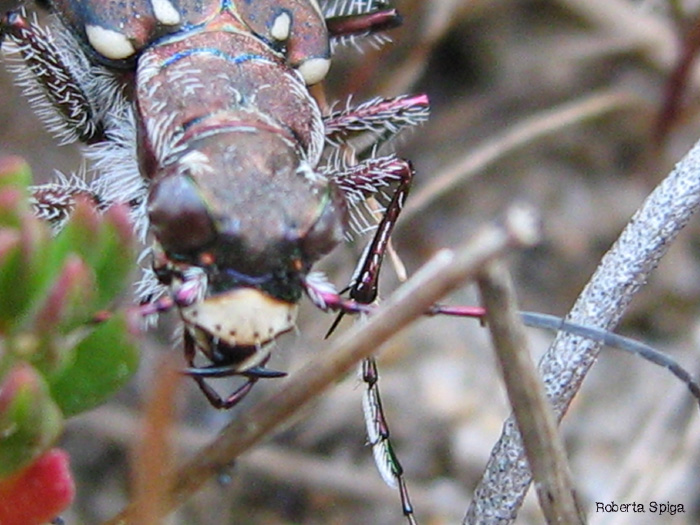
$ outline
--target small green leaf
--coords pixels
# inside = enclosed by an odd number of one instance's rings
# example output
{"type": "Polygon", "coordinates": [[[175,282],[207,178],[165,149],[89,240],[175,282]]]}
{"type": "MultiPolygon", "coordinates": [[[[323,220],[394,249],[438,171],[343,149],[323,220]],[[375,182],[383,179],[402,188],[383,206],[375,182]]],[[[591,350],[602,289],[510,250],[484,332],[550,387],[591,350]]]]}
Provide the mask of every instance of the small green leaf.
{"type": "Polygon", "coordinates": [[[97,406],[111,396],[126,383],[137,369],[139,357],[139,352],[128,329],[126,314],[121,312],[102,323],[76,346],[73,358],[63,369],[49,376],[50,389],[53,397],[66,417],[71,416],[97,406]]]}
{"type": "Polygon", "coordinates": [[[133,237],[126,207],[116,206],[109,209],[104,215],[100,228],[99,243],[92,249],[97,257],[90,257],[89,262],[95,273],[98,290],[98,297],[96,305],[100,308],[108,308],[114,301],[115,297],[123,293],[128,286],[129,278],[133,271],[135,264],[133,245],[133,237]]]}
{"type": "Polygon", "coordinates": [[[91,267],[93,259],[100,257],[96,247],[99,241],[99,235],[101,219],[92,205],[83,199],[78,199],[68,222],[61,232],[56,237],[52,255],[54,264],[61,264],[67,253],[73,252],[79,254],[91,267]]]}
{"type": "Polygon", "coordinates": [[[0,478],[5,477],[29,464],[48,449],[62,430],[62,417],[58,408],[51,398],[45,381],[40,374],[26,363],[17,365],[4,377],[0,386],[0,478]]]}
{"type": "Polygon", "coordinates": [[[28,213],[20,219],[18,228],[0,228],[0,297],[2,297],[2,308],[0,308],[0,324],[2,333],[7,333],[21,326],[23,320],[31,311],[35,304],[43,298],[52,278],[60,271],[61,267],[53,268],[45,256],[47,248],[53,241],[46,225],[28,213]]]}

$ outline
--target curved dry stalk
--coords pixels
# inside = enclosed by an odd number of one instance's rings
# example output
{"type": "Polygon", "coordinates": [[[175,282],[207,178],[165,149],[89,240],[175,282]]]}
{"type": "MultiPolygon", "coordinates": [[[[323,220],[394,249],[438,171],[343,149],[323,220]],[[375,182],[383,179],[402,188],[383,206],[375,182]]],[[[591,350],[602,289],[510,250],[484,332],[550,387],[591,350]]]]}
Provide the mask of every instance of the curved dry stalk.
{"type": "MultiPolygon", "coordinates": [[[[537,238],[536,225],[531,213],[518,208],[510,211],[502,225],[485,227],[467,243],[457,250],[441,250],[408,281],[386,300],[365,323],[359,323],[339,337],[329,349],[287,380],[278,392],[265,399],[228,425],[216,440],[178,470],[169,489],[164,511],[175,509],[207,481],[229,466],[236,457],[278,428],[314,398],[320,395],[338,379],[346,374],[362,359],[376,352],[378,348],[392,336],[420,317],[439,299],[475,276],[485,264],[512,248],[532,244],[537,238]]],[[[116,517],[105,523],[110,525],[132,523],[134,509],[131,505],[116,517]]]]}
{"type": "Polygon", "coordinates": [[[518,149],[570,126],[599,117],[610,112],[639,106],[643,101],[632,94],[615,90],[605,90],[539,113],[514,125],[503,133],[490,138],[445,168],[427,184],[412,193],[402,214],[402,223],[407,224],[413,218],[424,212],[426,208],[495,162],[518,149]]]}
{"type": "MultiPolygon", "coordinates": [[[[688,222],[700,204],[700,141],[677,165],[668,177],[653,191],[633,217],[614,245],[602,260],[598,268],[566,318],[572,322],[611,331],[617,325],[636,292],[647,282],[649,276],[680,231],[688,222]]],[[[522,449],[522,442],[513,419],[509,418],[506,422],[500,439],[494,448],[484,474],[465,517],[464,523],[511,523],[530,485],[531,477],[522,449]]],[[[539,368],[557,416],[562,417],[600,351],[600,343],[560,332],[540,363],[539,368]]]]}

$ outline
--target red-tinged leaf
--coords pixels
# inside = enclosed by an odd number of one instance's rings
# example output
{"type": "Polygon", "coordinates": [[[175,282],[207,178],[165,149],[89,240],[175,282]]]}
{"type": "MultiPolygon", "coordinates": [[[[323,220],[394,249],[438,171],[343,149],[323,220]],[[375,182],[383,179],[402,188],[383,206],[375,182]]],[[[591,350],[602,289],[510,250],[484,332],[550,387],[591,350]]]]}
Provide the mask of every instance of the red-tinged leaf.
{"type": "Polygon", "coordinates": [[[51,449],[26,468],[14,475],[0,481],[0,525],[41,525],[53,519],[67,508],[73,500],[75,495],[75,486],[69,468],[69,457],[65,451],[58,449],[51,449]]]}
{"type": "Polygon", "coordinates": [[[95,284],[93,280],[91,271],[82,259],[76,255],[72,254],[65,261],[62,271],[52,285],[46,296],[44,303],[35,317],[34,322],[35,329],[43,332],[52,330],[56,331],[60,329],[69,330],[77,323],[86,323],[90,318],[95,284]]]}
{"type": "Polygon", "coordinates": [[[62,429],[62,416],[56,403],[51,399],[46,381],[35,369],[26,363],[15,365],[4,377],[0,386],[0,476],[10,476],[31,464],[49,449],[62,429]]]}

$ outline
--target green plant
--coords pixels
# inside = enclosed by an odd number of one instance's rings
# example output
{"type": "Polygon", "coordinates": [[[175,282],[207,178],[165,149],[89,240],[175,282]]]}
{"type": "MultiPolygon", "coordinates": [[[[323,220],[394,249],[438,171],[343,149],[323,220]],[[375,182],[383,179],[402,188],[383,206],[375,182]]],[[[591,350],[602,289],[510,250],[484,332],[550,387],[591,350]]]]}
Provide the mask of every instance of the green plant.
{"type": "MultiPolygon", "coordinates": [[[[0,500],[8,504],[0,507],[0,523],[42,523],[66,507],[72,497],[72,481],[67,473],[67,458],[51,448],[60,434],[65,418],[92,408],[112,396],[131,376],[137,367],[139,354],[133,339],[134,329],[125,310],[107,314],[127,285],[133,262],[132,237],[126,209],[114,207],[101,214],[88,201],[77,198],[68,225],[54,237],[48,225],[35,218],[29,205],[31,176],[27,164],[16,158],[0,158],[0,500]],[[55,505],[30,506],[38,515],[13,515],[12,512],[26,512],[19,502],[27,497],[26,491],[40,490],[46,476],[53,477],[57,487],[55,505]]],[[[38,500],[48,503],[45,489],[38,500]]]]}

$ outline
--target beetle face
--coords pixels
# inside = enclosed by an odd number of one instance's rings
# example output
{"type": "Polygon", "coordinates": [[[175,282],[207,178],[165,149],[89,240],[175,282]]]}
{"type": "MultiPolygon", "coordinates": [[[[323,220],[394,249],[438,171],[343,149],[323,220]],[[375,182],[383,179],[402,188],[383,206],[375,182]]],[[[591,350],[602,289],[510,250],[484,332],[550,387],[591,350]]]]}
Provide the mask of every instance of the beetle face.
{"type": "Polygon", "coordinates": [[[255,351],[293,327],[304,278],[313,264],[342,241],[344,202],[334,194],[335,189],[325,178],[318,176],[276,135],[269,135],[265,145],[258,134],[236,134],[228,140],[202,141],[155,177],[149,196],[149,216],[151,231],[157,242],[155,271],[163,284],[168,286],[188,330],[198,348],[216,364],[241,362],[241,367],[255,366],[251,359],[263,359],[255,351]],[[249,139],[248,147],[239,147],[249,139]]]}

